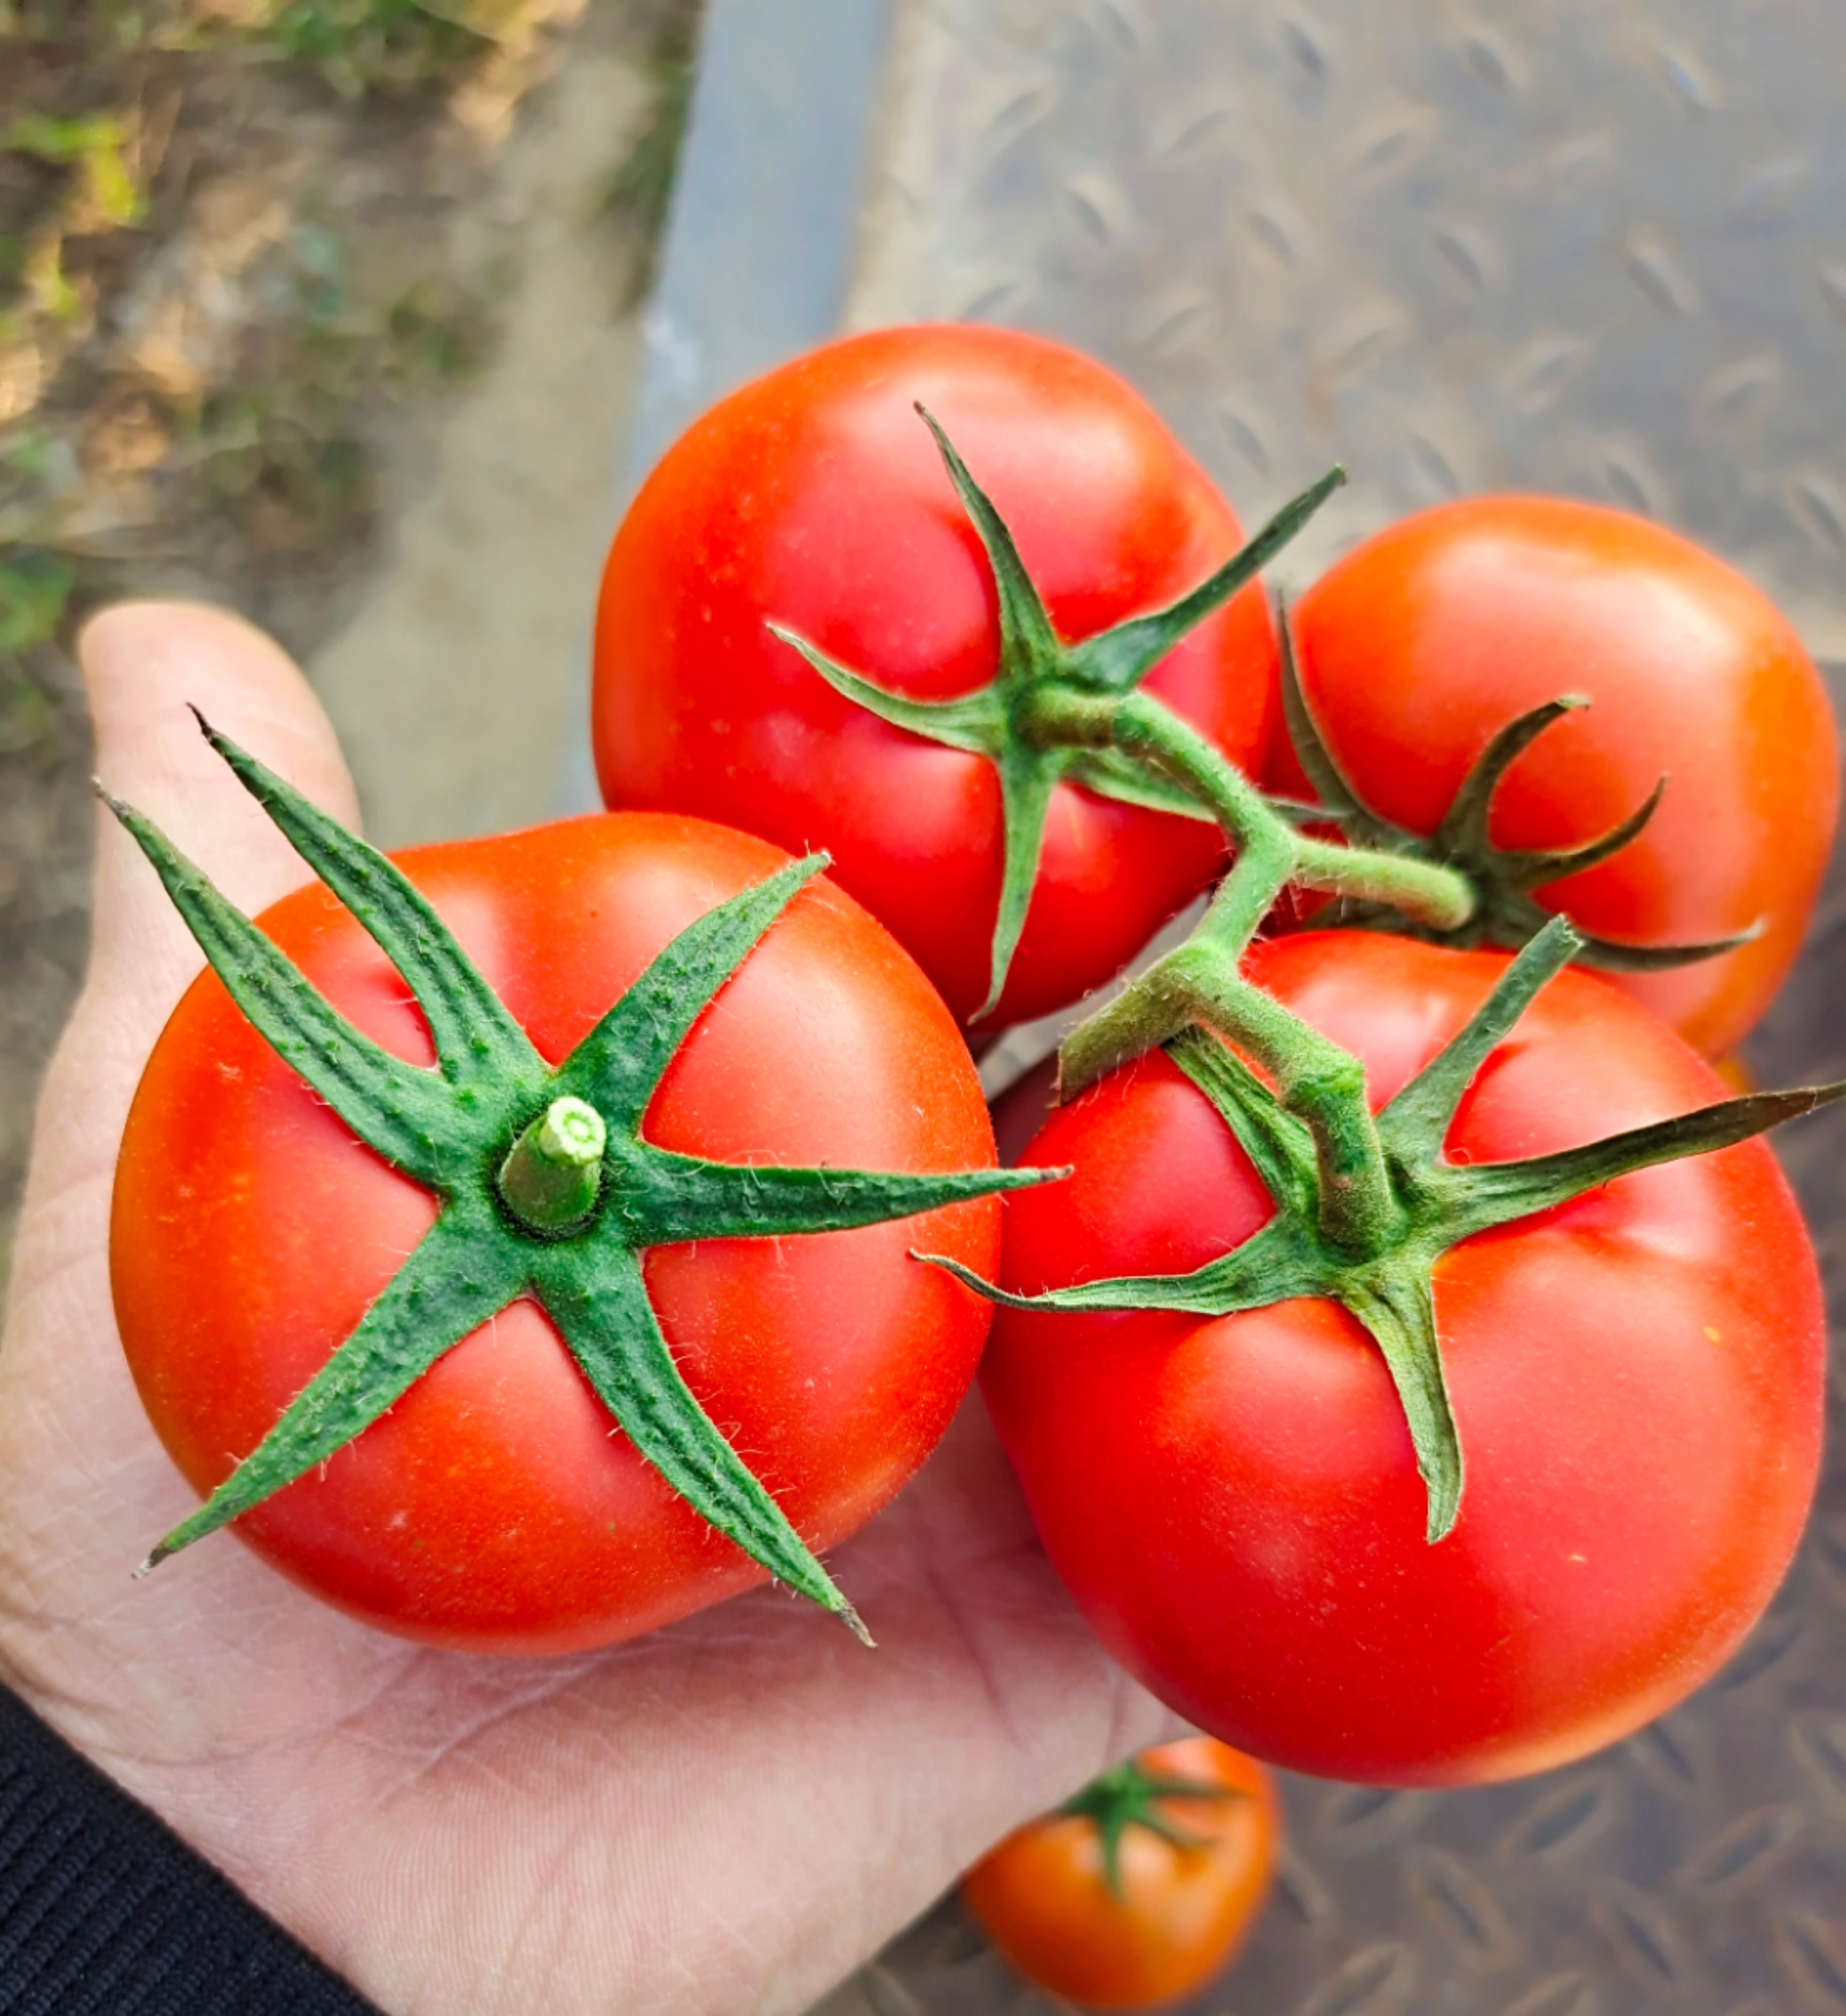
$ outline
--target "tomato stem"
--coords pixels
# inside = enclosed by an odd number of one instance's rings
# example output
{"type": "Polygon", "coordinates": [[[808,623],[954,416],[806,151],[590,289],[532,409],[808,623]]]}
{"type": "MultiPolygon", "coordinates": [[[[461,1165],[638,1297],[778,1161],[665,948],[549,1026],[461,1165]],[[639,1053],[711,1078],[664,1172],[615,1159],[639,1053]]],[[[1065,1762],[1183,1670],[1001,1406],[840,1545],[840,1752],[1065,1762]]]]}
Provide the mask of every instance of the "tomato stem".
{"type": "Polygon", "coordinates": [[[1171,607],[1073,644],[1059,639],[1006,525],[939,426],[924,415],[995,576],[1000,635],[999,673],[988,687],[940,703],[889,693],[778,630],[835,689],[894,726],[992,760],[1001,785],[1006,848],[986,1014],[997,1005],[1026,917],[1054,789],[1066,780],[1107,797],[1217,823],[1232,848],[1232,863],[1195,931],[1069,1035],[1060,1051],[1059,1097],[1067,1098],[1131,1060],[1162,1045],[1212,1101],[1272,1190],[1277,1215],[1242,1247],[1187,1276],[1102,1280],[1029,1298],[1005,1294],[952,1262],[937,1262],[991,1300],[1029,1309],[1170,1309],[1222,1316],[1304,1295],[1339,1301],[1373,1335],[1394,1382],[1427,1490],[1428,1539],[1443,1539],[1459,1515],[1463,1460],[1439,1352],[1432,1285],[1437,1259],[1463,1238],[1560,1204],[1632,1168],[1733,1143],[1846,1093],[1846,1085],[1735,1102],[1562,1156],[1479,1170],[1450,1168],[1441,1148],[1456,1103],[1540,985],[1581,954],[1607,965],[1664,967],[1728,949],[1728,945],[1635,950],[1589,940],[1534,901],[1534,887],[1594,865],[1632,841],[1660,802],[1660,788],[1611,832],[1573,853],[1516,854],[1494,850],[1488,835],[1492,799],[1509,765],[1579,699],[1567,695],[1510,722],[1490,743],[1435,836],[1426,840],[1386,825],[1358,799],[1318,733],[1296,674],[1286,610],[1280,621],[1284,715],[1321,807],[1279,806],[1140,684],[1160,658],[1252,579],[1344,479],[1337,469],[1287,506],[1208,580],[1171,607]],[[1391,920],[1438,941],[1524,946],[1477,1017],[1381,1116],[1372,1114],[1362,1063],[1242,976],[1243,956],[1280,894],[1291,884],[1333,895],[1354,920],[1391,920]],[[1301,830],[1315,823],[1340,825],[1344,844],[1301,830]]]}
{"type": "Polygon", "coordinates": [[[1415,920],[1443,930],[1458,928],[1474,913],[1476,898],[1465,876],[1436,862],[1405,858],[1397,852],[1336,844],[1299,831],[1211,743],[1152,697],[1136,690],[1117,697],[1092,695],[1062,684],[1048,685],[1035,695],[1030,719],[1034,736],[1052,746],[1114,748],[1131,761],[1168,777],[1195,798],[1216,821],[1242,855],[1256,850],[1282,882],[1390,905],[1415,920]]]}
{"type": "MultiPolygon", "coordinates": [[[[1105,797],[1214,823],[1225,816],[1198,786],[1200,755],[1162,756],[1167,732],[1184,725],[1150,697],[1119,721],[1108,711],[1086,716],[1082,702],[1125,700],[1172,649],[1254,579],[1346,478],[1337,467],[1289,503],[1207,579],[1174,603],[1072,643],[1059,637],[1006,524],[936,420],[919,406],[970,521],[981,539],[995,583],[999,635],[997,673],[988,686],[942,702],[888,692],[772,620],[767,626],[842,695],[895,727],[992,761],[1000,787],[1003,833],[1002,884],[991,941],[989,993],[973,1020],[980,1021],[998,1008],[1030,905],[1047,821],[1056,786],[1068,780],[1105,797]]],[[[1254,826],[1260,795],[1218,757],[1211,784],[1246,806],[1239,823],[1254,826]]],[[[1208,743],[1185,729],[1204,757],[1216,757],[1208,743]]],[[[1452,900],[1437,906],[1445,918],[1457,907],[1452,900]]]]}
{"type": "Polygon", "coordinates": [[[525,1229],[539,1233],[558,1233],[579,1226],[595,1208],[602,1185],[606,1129],[600,1114],[584,1100],[569,1095],[556,1097],[517,1138],[495,1179],[501,1201],[525,1229]]]}
{"type": "Polygon", "coordinates": [[[1217,823],[1231,844],[1235,859],[1196,932],[1066,1040],[1060,1067],[1063,1096],[1196,1024],[1240,1042],[1274,1076],[1283,1103],[1312,1129],[1321,1166],[1321,1232],[1333,1247],[1358,1255],[1379,1250],[1392,1236],[1398,1215],[1357,1062],[1240,977],[1240,957],[1279,894],[1292,884],[1400,912],[1438,933],[1465,927],[1477,905],[1467,877],[1441,863],[1387,850],[1334,844],[1301,830],[1204,737],[1140,686],[1147,675],[1176,644],[1253,580],[1345,480],[1337,467],[1284,507],[1214,574],[1171,605],[1072,643],[1059,638],[1006,525],[938,423],[919,407],[993,571],[999,627],[999,671],[989,686],[939,703],[887,692],[779,625],[769,626],[842,694],[894,726],[992,761],[1000,783],[1005,840],[1002,886],[991,943],[989,994],[976,1019],[997,1007],[1027,913],[1053,792],[1064,781],[1115,799],[1217,823]]]}
{"type": "Polygon", "coordinates": [[[1211,808],[1236,851],[1232,866],[1196,931],[1070,1035],[1060,1051],[1060,1097],[1069,1097],[1110,1070],[1197,1024],[1216,1031],[1254,1057],[1272,1075],[1280,1103],[1310,1127],[1320,1168],[1320,1229],[1331,1246],[1358,1256],[1380,1251],[1396,1232],[1402,1214],[1392,1193],[1358,1061],[1240,976],[1240,958],[1278,896],[1289,884],[1362,895],[1442,925],[1459,923],[1473,902],[1465,880],[1434,864],[1330,844],[1298,832],[1203,737],[1145,694],[1106,699],[1051,688],[1038,695],[1034,725],[1049,739],[1110,747],[1161,771],[1211,808]]]}

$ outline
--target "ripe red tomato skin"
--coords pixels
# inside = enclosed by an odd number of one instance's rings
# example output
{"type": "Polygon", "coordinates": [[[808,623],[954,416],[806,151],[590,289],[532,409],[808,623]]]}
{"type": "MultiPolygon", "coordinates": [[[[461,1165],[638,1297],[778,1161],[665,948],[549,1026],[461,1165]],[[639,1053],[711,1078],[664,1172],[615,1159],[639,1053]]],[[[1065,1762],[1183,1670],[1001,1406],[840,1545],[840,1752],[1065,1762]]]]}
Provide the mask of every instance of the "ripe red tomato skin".
{"type": "Polygon", "coordinates": [[[1228,1964],[1245,1939],[1269,1888],[1280,1828],[1279,1805],[1271,1777],[1258,1762],[1208,1737],[1192,1737],[1143,1751],[1138,1760],[1150,1773],[1222,1786],[1239,1796],[1232,1800],[1162,1800],[1162,1813],[1201,1842],[1196,1850],[1178,1847],[1132,1826],[1121,1841],[1123,1898],[1113,1896],[1105,1881],[1098,1828],[1083,1817],[1049,1815],[1009,1837],[963,1877],[963,1898],[998,1948],[1027,1978],[1085,2007],[1137,2009],[1169,2002],[1203,1986],[1228,1964]]]}
{"type": "MultiPolygon", "coordinates": [[[[534,1303],[524,1301],[460,1343],[358,1440],[232,1528],[303,1586],[373,1625],[434,1643],[512,1653],[576,1650],[636,1635],[765,1579],[669,1490],[613,1426],[534,1303]]],[[[215,1486],[347,1334],[435,1215],[435,1200],[366,1150],[271,1053],[209,973],[194,983],[156,1046],[129,1116],[113,1195],[111,1273],[124,1347],[150,1419],[195,1490],[215,1486]]],[[[990,1198],[916,1221],[779,1241],[771,1265],[757,1241],[653,1249],[643,1261],[651,1297],[691,1385],[812,1545],[825,1548],[858,1526],[902,1485],[945,1428],[973,1373],[987,1321],[907,1256],[923,1229],[984,1265],[997,1258],[997,1210],[990,1198]]],[[[655,1095],[644,1129],[659,1144],[721,1158],[918,1168],[980,1167],[991,1138],[959,1031],[911,960],[858,906],[822,880],[801,893],[696,1028],[655,1095]]],[[[560,1060],[677,929],[784,862],[779,849],[701,822],[654,815],[604,815],[498,838],[412,850],[398,857],[549,1059],[560,1060]]],[[[431,1060],[424,1028],[382,955],[317,885],[264,913],[263,926],[365,1033],[419,1064],[431,1060]]]]}
{"type": "MultiPolygon", "coordinates": [[[[1813,1258],[1792,1196],[1764,1144],[1753,1142],[1718,1155],[1638,1173],[1538,1220],[1469,1241],[1438,1266],[1436,1306],[1468,1471],[1457,1529],[1430,1548],[1408,1435],[1376,1347],[1332,1304],[1299,1301],[1211,1323],[1156,1312],[1096,1318],[1000,1313],[982,1370],[983,1390],[1054,1564],[1110,1651],[1180,1714],[1268,1761],[1326,1776],[1405,1784],[1473,1784],[1552,1767],[1614,1741],[1670,1706],[1722,1662],[1769,1600],[1795,1546],[1819,1466],[1825,1329],[1813,1258]]],[[[1247,1237],[1272,1207],[1217,1114],[1168,1060],[1155,1057],[1114,1075],[1053,1117],[1022,1160],[1077,1165],[1072,1183],[1009,1199],[1002,1280],[1024,1292],[1105,1275],[1189,1269],[1247,1237]]],[[[1572,971],[1549,987],[1468,1096],[1450,1136],[1451,1159],[1495,1160],[1557,1149],[1722,1096],[1715,1076],[1655,1018],[1596,977],[1572,971]]],[[[1250,956],[1251,975],[1366,1060],[1374,1103],[1384,1103],[1474,1006],[1503,961],[1363,934],[1320,933],[1275,941],[1250,956]]]]}
{"type": "MultiPolygon", "coordinates": [[[[1401,825],[1430,833],[1493,731],[1522,711],[1571,693],[1592,704],[1549,729],[1510,769],[1494,805],[1493,837],[1509,848],[1582,844],[1618,824],[1667,776],[1664,798],[1643,835],[1608,862],[1539,893],[1597,934],[1633,943],[1702,942],[1762,925],[1755,941],[1722,957],[1660,974],[1622,976],[1617,984],[1665,1017],[1705,1055],[1722,1056],[1758,1020],[1792,965],[1830,852],[1839,801],[1837,733],[1823,684],[1790,625],[1758,589],[1717,557],[1653,522],[1604,507],[1544,497],[1486,496],[1441,506],[1405,520],[1360,545],[1300,597],[1293,616],[1303,688],[1333,754],[1367,804],[1401,825]]],[[[1276,789],[1302,788],[1284,733],[1278,733],[1270,770],[1276,789]]]]}
{"type": "MultiPolygon", "coordinates": [[[[1241,532],[1228,506],[1146,404],[1110,372],[1060,345],[1001,329],[935,326],[876,332],[826,346],[735,393],[698,422],[655,470],[617,535],[605,572],[598,623],[593,736],[605,800],[719,818],[793,848],[826,845],[837,880],[896,933],[965,1021],[985,999],[1002,859],[998,779],[986,758],[934,746],[876,720],[841,697],[763,627],[773,616],[843,663],[896,691],[940,700],[985,684],[997,664],[998,620],[990,571],[912,401],[930,407],[1006,518],[1060,635],[1074,640],[1184,593],[1236,549],[1241,532]]],[[[1060,1007],[1110,977],[1216,872],[1222,848],[1212,829],[1058,787],[1037,885],[995,1028],[1060,1007]]],[[[1276,711],[1276,649],[1266,602],[1253,586],[1171,653],[1146,683],[1247,770],[1259,767],[1276,711]]]]}

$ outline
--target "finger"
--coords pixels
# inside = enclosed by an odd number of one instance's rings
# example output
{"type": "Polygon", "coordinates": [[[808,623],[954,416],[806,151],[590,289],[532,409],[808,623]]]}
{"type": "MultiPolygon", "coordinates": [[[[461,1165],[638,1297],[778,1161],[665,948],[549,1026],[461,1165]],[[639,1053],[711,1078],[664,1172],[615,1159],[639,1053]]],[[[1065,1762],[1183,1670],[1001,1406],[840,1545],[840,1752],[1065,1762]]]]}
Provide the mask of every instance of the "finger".
{"type": "MultiPolygon", "coordinates": [[[[302,675],[275,643],[236,617],[198,605],[146,603],[119,605],[92,620],[77,645],[94,722],[96,773],[113,794],[144,810],[246,911],[257,910],[309,878],[308,871],[200,734],[190,705],[338,816],[354,815],[353,787],[326,717],[302,675]]],[[[83,991],[47,1076],[28,1186],[27,1208],[110,1165],[134,1085],[155,1037],[203,959],[139,849],[99,805],[91,956],[83,991]]]]}

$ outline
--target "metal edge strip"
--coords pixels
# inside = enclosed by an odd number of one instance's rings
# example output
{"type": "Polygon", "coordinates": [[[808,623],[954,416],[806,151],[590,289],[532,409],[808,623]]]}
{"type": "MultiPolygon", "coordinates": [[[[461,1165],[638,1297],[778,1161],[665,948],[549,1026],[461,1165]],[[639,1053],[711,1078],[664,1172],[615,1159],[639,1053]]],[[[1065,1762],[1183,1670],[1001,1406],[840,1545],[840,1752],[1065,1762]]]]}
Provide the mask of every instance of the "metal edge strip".
{"type": "MultiPolygon", "coordinates": [[[[642,376],[619,468],[612,527],[661,455],[691,421],[727,391],[837,331],[847,309],[876,120],[900,0],[707,0],[689,120],[667,218],[658,282],[644,319],[642,376]]],[[[587,733],[574,737],[566,757],[556,807],[560,816],[597,808],[600,803],[587,733]]],[[[587,724],[588,682],[587,639],[578,718],[587,724]]]]}

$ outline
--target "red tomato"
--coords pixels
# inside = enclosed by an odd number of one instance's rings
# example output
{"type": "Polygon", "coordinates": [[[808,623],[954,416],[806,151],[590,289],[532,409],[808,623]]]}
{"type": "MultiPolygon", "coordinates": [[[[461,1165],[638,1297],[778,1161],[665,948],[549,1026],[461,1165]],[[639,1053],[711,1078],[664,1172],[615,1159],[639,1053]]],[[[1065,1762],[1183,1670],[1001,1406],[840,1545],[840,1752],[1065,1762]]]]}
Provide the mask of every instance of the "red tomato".
{"type": "MultiPolygon", "coordinates": [[[[1425,1543],[1426,1495],[1383,1358],[1358,1323],[1333,1302],[1302,1300],[1212,1320],[1173,1314],[999,1314],[982,1377],[990,1406],[1055,1564],[1109,1649],[1186,1718],[1270,1761],[1330,1777],[1407,1784],[1470,1784],[1549,1768],[1613,1741],[1669,1707],[1716,1669],[1766,1605],[1793,1553],[1817,1474],[1826,1333],[1813,1256],[1794,1200],[1766,1146],[1755,1142],[1624,1177],[1557,1210],[1466,1241],[1437,1264],[1436,1315],[1466,1468],[1459,1525],[1441,1543],[1425,1543]]],[[[1023,1160],[1076,1165],[1075,1178],[1009,1201],[1002,1282],[1022,1294],[1099,1277],[1189,1271],[1244,1241],[1272,1213],[1268,1196],[1214,1107],[1160,1054],[1115,1073],[1050,1118],[1023,1160]]],[[[1546,988],[1463,1098],[1445,1144],[1450,1161],[1492,1161],[1546,1154],[1711,1103],[1726,1089],[1666,1025],[1599,977],[1571,970],[1546,988]]],[[[1417,1073],[1482,1000],[1506,959],[1362,933],[1318,933],[1272,941],[1248,956],[1249,976],[1365,1061],[1375,1107],[1417,1073]]]]}
{"type": "MultiPolygon", "coordinates": [[[[368,1622],[435,1643],[528,1653],[590,1647],[636,1635],[765,1579],[761,1571],[678,1499],[615,1427],[535,1303],[521,1300],[452,1349],[354,1443],[238,1521],[235,1530],[297,1582],[368,1622]]],[[[187,992],[153,1051],[130,1114],[114,1190],[110,1261],[124,1347],[149,1415],[187,1479],[202,1493],[219,1484],[347,1336],[436,1216],[436,1200],[363,1147],[264,1043],[208,972],[187,992]]],[[[643,1262],[650,1296],[690,1387],[812,1547],[837,1543],[896,1492],[941,1435],[973,1375],[988,1320],[963,1291],[908,1258],[926,1226],[977,1267],[997,1258],[996,1203],[989,1197],[914,1219],[812,1236],[652,1248],[643,1262]]],[[[658,1088],[644,1130],[658,1146],[725,1161],[931,1171],[989,1164],[992,1136],[960,1033],[911,959],[851,898],[819,880],[803,889],[694,1028],[658,1088]]],[[[772,846],[689,819],[619,814],[397,856],[549,1061],[560,1061],[675,932],[785,862],[772,846]]],[[[361,1031],[415,1064],[432,1061],[426,1029],[395,972],[350,915],[317,884],[267,910],[262,926],[361,1031]]]]}
{"type": "MultiPolygon", "coordinates": [[[[913,402],[930,409],[1008,522],[1060,635],[1075,641],[1178,598],[1239,548],[1237,519],[1140,397],[1104,368],[1063,347],[1009,331],[945,326],[881,331],[836,343],[774,372],[719,403],[668,452],[639,495],[614,542],[603,581],[596,642],[594,740],[603,790],[609,803],[699,812],[798,848],[826,847],[838,880],[894,932],[966,1021],[985,999],[1002,859],[999,789],[991,763],[889,726],[841,697],[764,626],[774,617],[852,670],[901,694],[942,700],[987,684],[997,669],[998,611],[990,569],[913,402]]],[[[1211,828],[1058,786],[1024,933],[991,1027],[1049,1012],[1109,978],[1216,872],[1222,848],[1211,828]]],[[[1253,585],[1192,635],[1150,675],[1146,686],[1247,769],[1261,762],[1276,710],[1276,644],[1261,592],[1253,585]]]]}
{"type": "MultiPolygon", "coordinates": [[[[1492,838],[1507,849],[1549,849],[1582,845],[1620,824],[1666,776],[1664,798],[1642,836],[1603,865],[1537,892],[1592,934],[1639,945],[1712,941],[1762,925],[1755,941],[1722,956],[1663,974],[1620,976],[1617,984],[1663,1014],[1707,1056],[1722,1055],[1756,1022],[1792,964],[1830,848],[1839,798],[1836,729],[1824,687],[1794,630],[1765,597],[1733,569],[1679,535],[1640,517],[1582,503],[1535,497],[1484,497],[1414,516],[1364,542],[1301,598],[1294,617],[1302,688],[1332,754],[1366,804],[1402,826],[1430,834],[1492,733],[1520,713],[1569,693],[1592,703],[1547,730],[1512,766],[1493,805],[1492,838]]],[[[1279,734],[1276,787],[1300,790],[1301,779],[1279,734]]]]}
{"type": "Polygon", "coordinates": [[[1010,1835],[963,1879],[963,1899],[996,1946],[1020,1971],[1039,1985],[1087,2007],[1136,2009],[1174,2000],[1202,1986],[1225,1967],[1241,1945],[1269,1889],[1280,1831],[1279,1808],[1269,1775],[1254,1760],[1208,1737],[1196,1737],[1142,1751],[1132,1765],[1154,1780],[1186,1780],[1207,1789],[1205,1797],[1160,1796],[1152,1802],[1155,1827],[1130,1823],[1119,1838],[1118,1885],[1108,1882],[1102,1834],[1096,1818],[1071,1812],[1050,1814],[1010,1835]]]}

